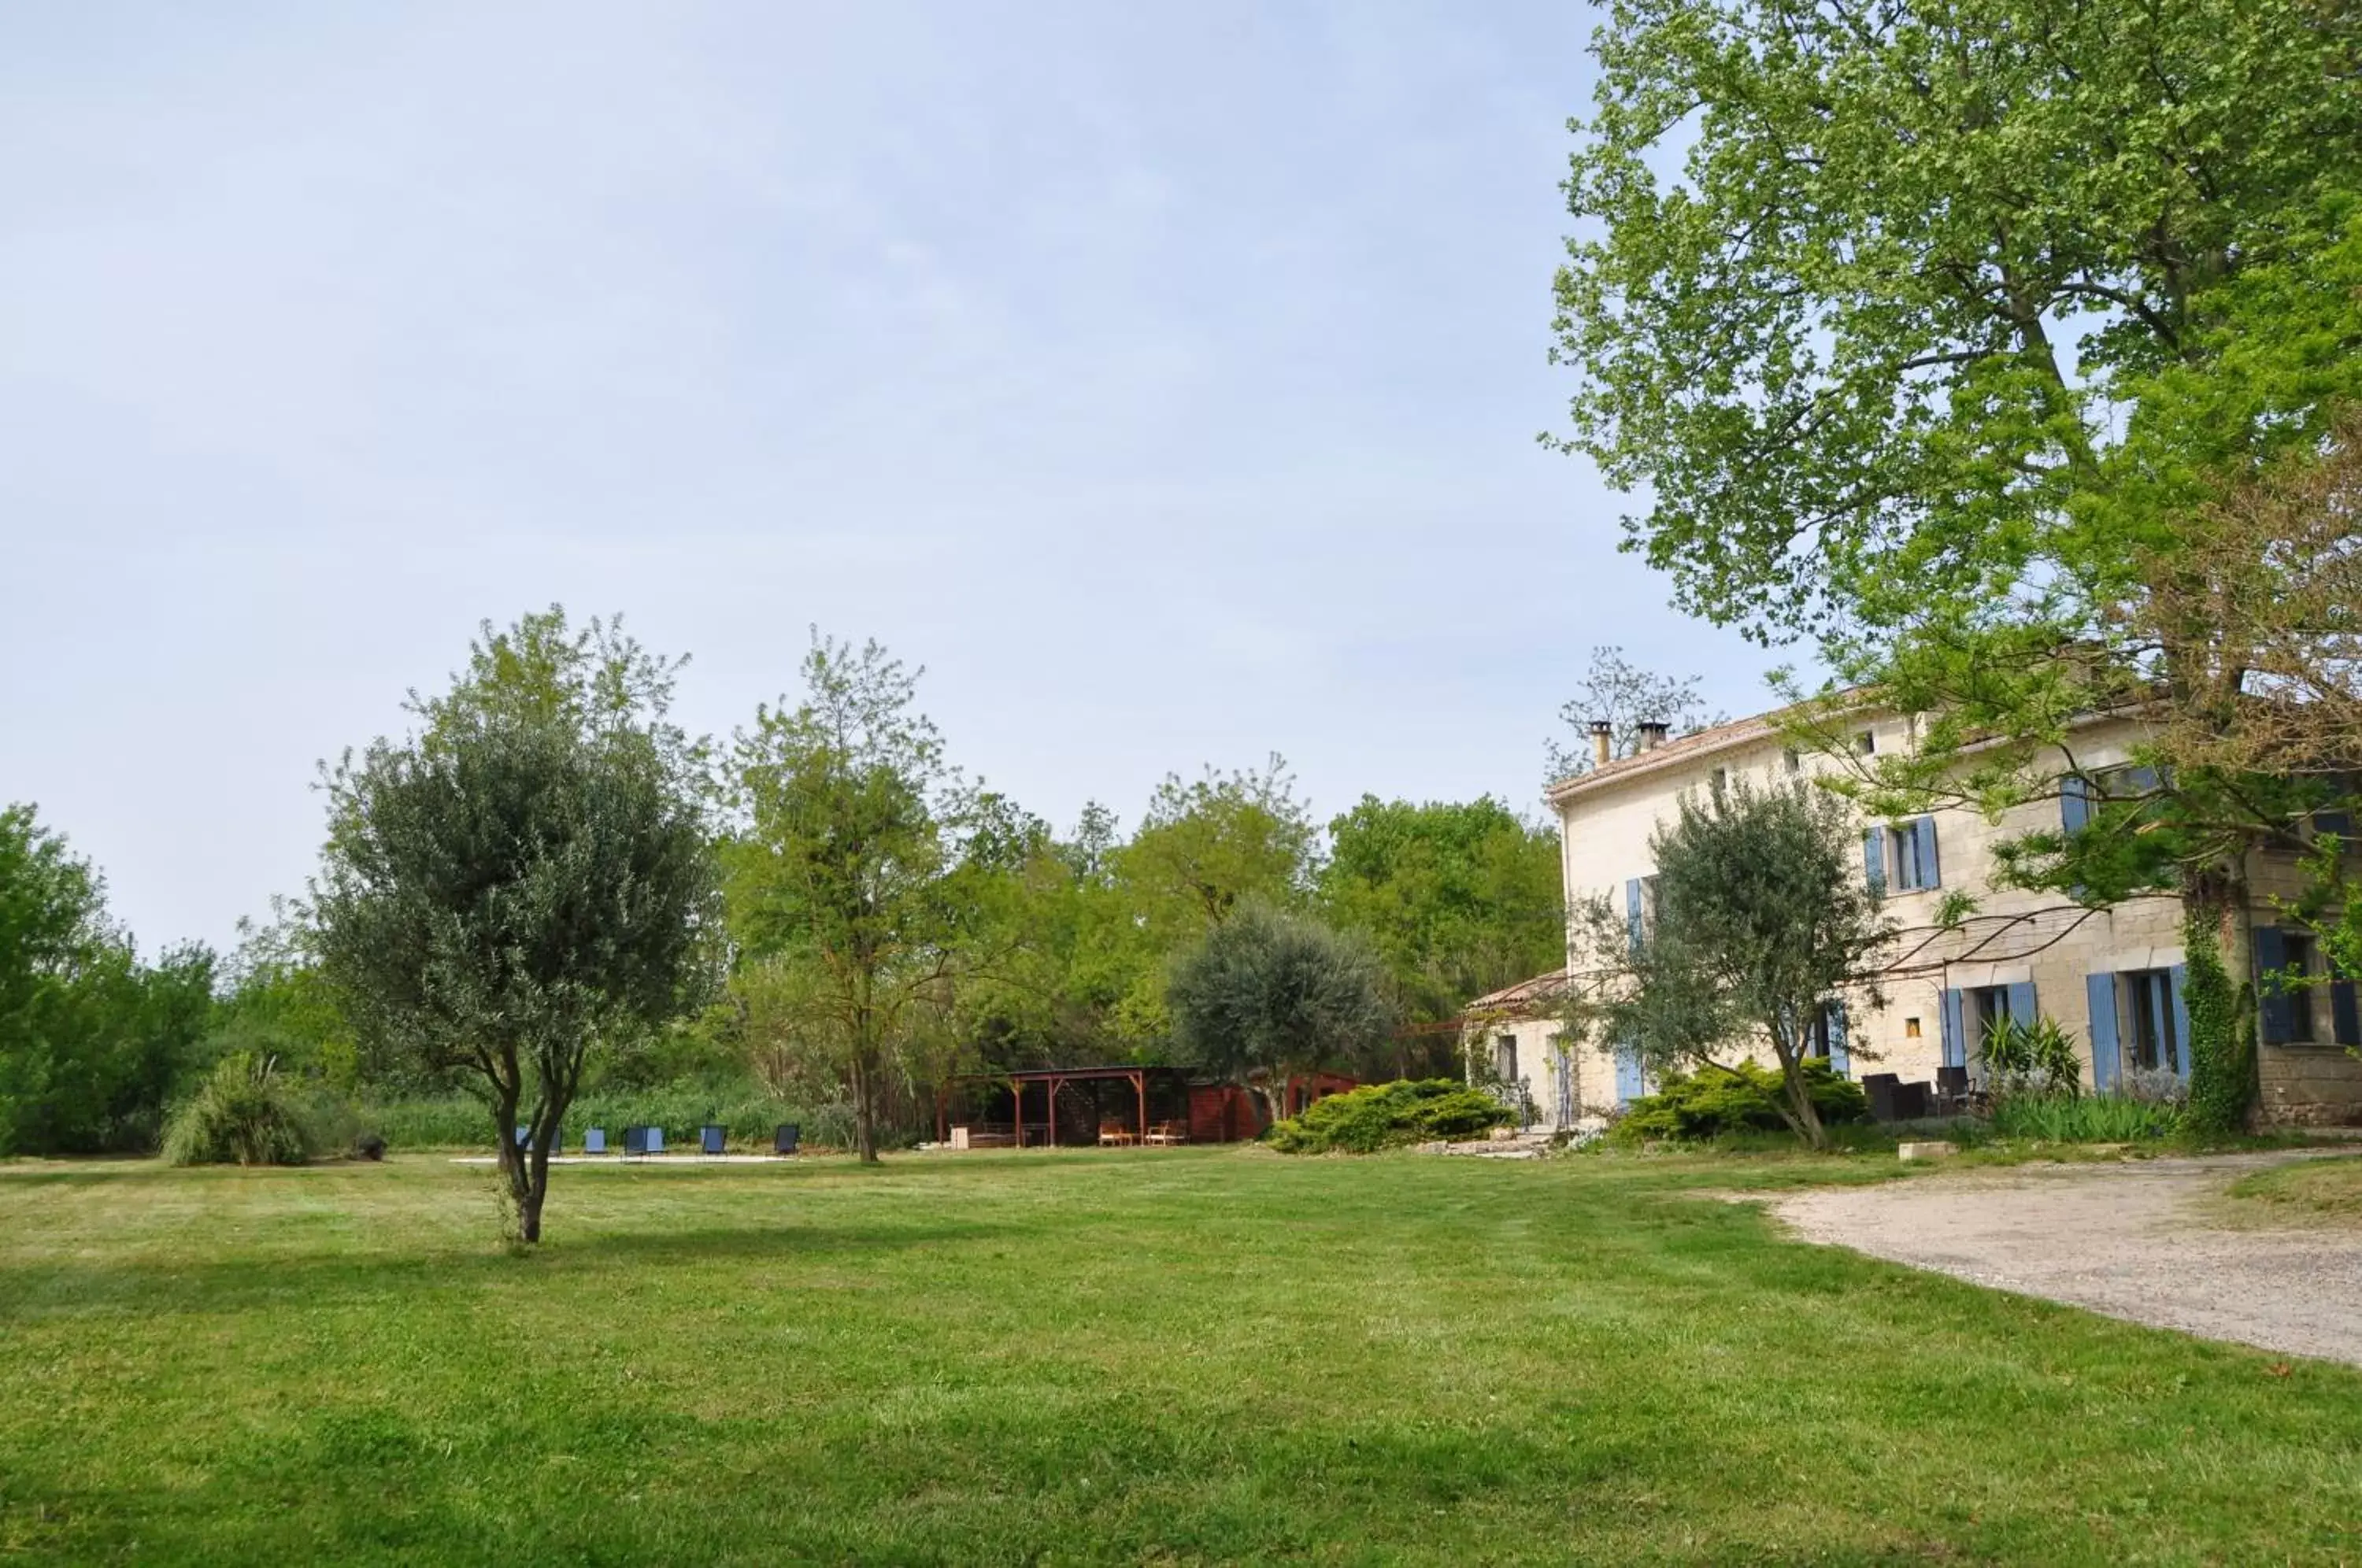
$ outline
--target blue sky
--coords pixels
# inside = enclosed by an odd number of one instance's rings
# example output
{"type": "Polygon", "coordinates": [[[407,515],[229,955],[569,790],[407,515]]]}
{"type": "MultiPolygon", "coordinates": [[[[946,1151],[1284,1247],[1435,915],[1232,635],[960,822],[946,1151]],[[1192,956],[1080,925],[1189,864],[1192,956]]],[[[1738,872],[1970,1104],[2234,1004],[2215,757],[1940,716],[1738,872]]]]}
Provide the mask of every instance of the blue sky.
{"type": "Polygon", "coordinates": [[[129,6],[88,0],[13,17],[0,72],[0,508],[10,576],[0,620],[0,799],[30,800],[100,866],[141,942],[228,938],[234,920],[303,885],[321,835],[315,762],[400,724],[403,690],[441,682],[478,623],[560,601],[579,614],[619,610],[652,646],[691,653],[681,711],[692,727],[723,733],[791,684],[812,623],[928,666],[923,696],[962,763],[1062,825],[1094,797],[1132,820],[1159,776],[1284,754],[1324,816],[1360,796],[1500,797],[1534,810],[1542,741],[1592,644],[1621,643],[1643,664],[1705,675],[1715,706],[1760,707],[1763,656],[1668,610],[1665,584],[1614,548],[1620,504],[1584,463],[1540,448],[1570,388],[1545,361],[1569,116],[1587,105],[1589,12],[1573,6],[966,5],[129,6]]]}

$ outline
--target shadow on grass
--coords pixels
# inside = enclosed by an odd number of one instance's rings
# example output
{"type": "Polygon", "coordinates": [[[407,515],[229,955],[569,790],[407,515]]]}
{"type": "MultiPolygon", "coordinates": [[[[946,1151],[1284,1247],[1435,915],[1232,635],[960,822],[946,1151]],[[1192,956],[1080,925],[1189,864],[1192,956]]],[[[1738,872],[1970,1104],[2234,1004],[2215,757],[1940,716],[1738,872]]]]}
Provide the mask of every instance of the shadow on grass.
{"type": "Polygon", "coordinates": [[[934,1247],[960,1247],[1003,1239],[1011,1227],[978,1223],[835,1226],[789,1223],[768,1228],[712,1226],[669,1231],[607,1231],[557,1221],[540,1248],[511,1252],[487,1234],[481,1246],[442,1245],[413,1252],[269,1252],[191,1262],[155,1256],[37,1264],[9,1268],[0,1299],[0,1323],[34,1321],[134,1309],[143,1314],[239,1312],[298,1302],[307,1308],[343,1306],[431,1291],[445,1294],[540,1281],[577,1288],[595,1279],[628,1279],[651,1271],[691,1272],[714,1266],[773,1265],[787,1278],[797,1266],[825,1260],[934,1247]]]}

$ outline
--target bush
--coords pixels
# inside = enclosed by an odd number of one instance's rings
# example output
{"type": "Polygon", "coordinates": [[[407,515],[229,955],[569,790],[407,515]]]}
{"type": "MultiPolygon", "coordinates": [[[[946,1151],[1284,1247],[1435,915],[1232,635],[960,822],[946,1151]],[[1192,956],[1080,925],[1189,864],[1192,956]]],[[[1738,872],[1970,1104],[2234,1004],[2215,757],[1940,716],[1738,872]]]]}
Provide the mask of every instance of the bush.
{"type": "MultiPolygon", "coordinates": [[[[1668,1074],[1656,1094],[1635,1099],[1611,1125],[1608,1136],[1620,1144],[1655,1140],[1703,1141],[1738,1131],[1789,1131],[1775,1104],[1783,1088],[1779,1069],[1742,1061],[1732,1069],[1706,1068],[1694,1074],[1668,1074]]],[[[1859,1085],[1835,1073],[1825,1062],[1815,1058],[1805,1065],[1808,1093],[1825,1126],[1864,1121],[1869,1117],[1868,1099],[1859,1085]]]]}
{"type": "Polygon", "coordinates": [[[1993,1103],[1992,1129],[2001,1136],[2061,1143],[2126,1143],[2166,1139],[2177,1132],[2181,1110],[2171,1101],[2136,1099],[2116,1093],[2073,1098],[2058,1095],[2021,1095],[2002,1097],[1993,1103]]]}
{"type": "Polygon", "coordinates": [[[196,1092],[171,1115],[164,1143],[164,1157],[173,1165],[228,1164],[295,1165],[306,1163],[316,1145],[295,1091],[278,1076],[274,1059],[237,1052],[224,1057],[196,1092]]]}
{"type": "Polygon", "coordinates": [[[1275,1123],[1264,1136],[1273,1147],[1286,1154],[1363,1153],[1433,1140],[1472,1137],[1509,1121],[1509,1111],[1492,1097],[1448,1078],[1399,1081],[1364,1087],[1318,1100],[1297,1117],[1275,1123]]]}

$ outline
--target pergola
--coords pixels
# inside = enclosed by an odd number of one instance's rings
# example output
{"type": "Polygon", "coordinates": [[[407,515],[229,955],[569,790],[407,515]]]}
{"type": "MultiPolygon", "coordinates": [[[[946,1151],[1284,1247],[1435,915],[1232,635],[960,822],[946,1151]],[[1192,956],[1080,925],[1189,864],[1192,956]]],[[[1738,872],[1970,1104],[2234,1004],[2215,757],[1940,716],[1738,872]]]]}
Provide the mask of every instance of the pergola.
{"type": "Polygon", "coordinates": [[[1010,1089],[1013,1101],[1012,1132],[1016,1146],[1024,1148],[1028,1142],[1027,1105],[1031,1087],[1041,1085],[1044,1119],[1037,1124],[1043,1147],[1057,1143],[1057,1094],[1069,1083],[1128,1084],[1132,1091],[1133,1137],[1143,1143],[1150,1138],[1149,1093],[1151,1083],[1169,1083],[1187,1090],[1187,1076],[1184,1070],[1169,1066],[1136,1064],[1086,1067],[1032,1069],[1006,1073],[966,1075],[944,1086],[938,1099],[939,1138],[949,1140],[951,1092],[955,1085],[979,1085],[1010,1089]]]}

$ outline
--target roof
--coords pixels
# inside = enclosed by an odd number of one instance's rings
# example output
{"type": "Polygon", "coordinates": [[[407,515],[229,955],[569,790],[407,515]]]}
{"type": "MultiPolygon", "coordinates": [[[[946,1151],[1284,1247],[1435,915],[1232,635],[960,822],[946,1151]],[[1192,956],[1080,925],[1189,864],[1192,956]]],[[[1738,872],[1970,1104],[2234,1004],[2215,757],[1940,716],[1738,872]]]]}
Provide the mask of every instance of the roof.
{"type": "Polygon", "coordinates": [[[1568,980],[1568,969],[1562,967],[1474,999],[1462,1010],[1463,1015],[1485,1011],[1509,1011],[1553,999],[1568,980]]]}
{"type": "Polygon", "coordinates": [[[1559,781],[1547,788],[1545,797],[1552,805],[1601,784],[1653,772],[1774,736],[1781,732],[1777,721],[1791,710],[1782,709],[1772,712],[1706,727],[1559,781]]]}
{"type": "Polygon", "coordinates": [[[1167,1064],[1131,1064],[1065,1068],[1043,1068],[966,1074],[958,1076],[960,1081],[1016,1082],[1038,1082],[1052,1079],[1129,1078],[1136,1075],[1187,1075],[1191,1069],[1167,1064]]]}

